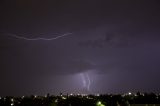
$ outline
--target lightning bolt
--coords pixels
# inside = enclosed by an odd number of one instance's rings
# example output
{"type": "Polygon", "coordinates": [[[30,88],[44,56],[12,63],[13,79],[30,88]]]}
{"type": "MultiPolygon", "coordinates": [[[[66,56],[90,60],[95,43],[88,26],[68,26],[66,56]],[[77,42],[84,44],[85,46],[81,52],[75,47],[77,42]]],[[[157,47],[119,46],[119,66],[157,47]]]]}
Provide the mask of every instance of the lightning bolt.
{"type": "Polygon", "coordinates": [[[55,40],[62,37],[67,36],[73,34],[71,33],[66,33],[62,35],[56,36],[58,37],[50,38],[40,38],[42,37],[34,38],[28,38],[19,36],[15,34],[9,34],[11,33],[7,34],[8,35],[9,35],[18,39],[29,40],[34,41],[39,40],[43,40],[48,41],[55,40]]]}
{"type": "Polygon", "coordinates": [[[90,91],[90,85],[91,83],[90,78],[88,74],[89,73],[86,73],[86,77],[88,81],[87,90],[90,91]]]}
{"type": "Polygon", "coordinates": [[[91,83],[90,78],[88,74],[89,73],[83,73],[79,74],[81,75],[83,86],[85,89],[86,87],[88,91],[90,91],[90,87],[91,83]]]}

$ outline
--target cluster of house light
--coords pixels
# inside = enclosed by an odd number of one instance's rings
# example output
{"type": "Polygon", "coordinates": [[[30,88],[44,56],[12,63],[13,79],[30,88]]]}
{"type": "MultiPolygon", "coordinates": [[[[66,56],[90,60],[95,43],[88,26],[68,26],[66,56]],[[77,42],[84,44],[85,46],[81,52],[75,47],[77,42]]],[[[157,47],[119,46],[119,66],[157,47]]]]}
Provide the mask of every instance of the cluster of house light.
{"type": "MultiPolygon", "coordinates": [[[[61,99],[66,100],[67,98],[68,97],[73,96],[77,96],[89,99],[93,99],[93,97],[91,97],[87,94],[74,94],[72,93],[68,95],[61,95],[63,94],[60,95],[61,99]]],[[[129,92],[121,95],[122,97],[127,96],[139,96],[135,93],[129,92]]],[[[97,101],[96,106],[105,106],[101,101],[97,101]]],[[[14,106],[15,101],[14,98],[11,98],[10,101],[11,102],[10,106],[14,106]]],[[[4,97],[0,97],[0,101],[2,99],[6,100],[6,98],[4,97]]],[[[39,96],[35,95],[34,94],[34,98],[39,98],[39,96]]],[[[160,94],[155,94],[158,96],[156,98],[158,99],[160,95],[160,94]]],[[[100,96],[100,94],[96,94],[93,96],[100,96]]],[[[141,96],[146,96],[142,93],[140,93],[141,96]]],[[[55,101],[56,104],[58,101],[58,97],[55,101]]],[[[26,96],[22,96],[21,99],[24,99],[25,97],[26,96]]],[[[43,96],[46,98],[47,96],[48,95],[43,96]]],[[[110,95],[111,97],[113,96],[111,95],[110,95]]],[[[18,103],[20,103],[19,101],[18,103]]]]}

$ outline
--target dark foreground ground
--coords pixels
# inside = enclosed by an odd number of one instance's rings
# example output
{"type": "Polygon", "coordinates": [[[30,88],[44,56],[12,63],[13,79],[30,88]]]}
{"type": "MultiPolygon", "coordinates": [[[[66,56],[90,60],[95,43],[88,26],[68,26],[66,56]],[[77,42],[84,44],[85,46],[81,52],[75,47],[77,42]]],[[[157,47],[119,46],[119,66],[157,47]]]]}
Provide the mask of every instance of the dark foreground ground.
{"type": "Polygon", "coordinates": [[[159,94],[149,93],[145,93],[143,94],[138,92],[138,93],[135,94],[129,93],[121,95],[114,95],[110,94],[102,95],[88,95],[84,94],[74,95],[73,94],[69,95],[62,95],[62,94],[58,96],[49,95],[49,94],[45,96],[37,96],[33,95],[29,96],[15,97],[10,96],[6,97],[0,97],[0,106],[160,106],[160,96],[159,94]]]}

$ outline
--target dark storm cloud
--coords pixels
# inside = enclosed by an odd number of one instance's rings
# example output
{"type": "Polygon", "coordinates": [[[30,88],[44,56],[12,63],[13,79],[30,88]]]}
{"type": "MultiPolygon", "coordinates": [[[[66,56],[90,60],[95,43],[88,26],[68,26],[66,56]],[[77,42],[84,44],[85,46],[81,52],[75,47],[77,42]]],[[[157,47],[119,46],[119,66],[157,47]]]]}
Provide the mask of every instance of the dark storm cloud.
{"type": "MultiPolygon", "coordinates": [[[[62,74],[74,74],[83,72],[94,69],[95,66],[91,63],[85,60],[75,60],[73,61],[66,61],[64,64],[64,62],[60,64],[57,64],[55,67],[56,67],[55,70],[59,70],[57,71],[60,72],[62,74]]],[[[54,70],[54,66],[53,68],[54,70]]]]}
{"type": "Polygon", "coordinates": [[[64,80],[66,80],[68,75],[75,75],[81,73],[85,73],[89,71],[96,75],[105,77],[99,77],[100,81],[105,80],[110,86],[104,86],[99,88],[99,82],[96,83],[95,88],[106,93],[106,89],[118,88],[128,90],[125,86],[132,88],[139,88],[132,85],[136,84],[144,88],[153,85],[158,88],[159,82],[153,82],[159,79],[157,76],[159,75],[160,47],[160,42],[159,32],[160,25],[159,4],[159,0],[114,0],[110,1],[102,0],[66,0],[68,1],[54,0],[41,1],[37,0],[11,0],[13,1],[2,0],[0,4],[0,15],[1,13],[0,22],[0,38],[0,65],[1,75],[0,73],[2,91],[4,95],[12,94],[14,91],[17,95],[26,92],[33,93],[35,89],[42,87],[50,92],[53,85],[58,86],[56,89],[63,86],[65,90],[68,87],[64,80]],[[63,38],[52,41],[30,41],[14,38],[8,34],[15,34],[19,36],[31,38],[43,37],[44,38],[50,38],[55,37],[54,33],[68,33],[73,32],[72,36],[67,36],[63,38]],[[143,83],[147,83],[145,81],[150,82],[143,87],[143,83]],[[119,86],[123,82],[124,87],[119,86]],[[22,87],[23,89],[21,92],[18,90],[22,87]],[[111,79],[107,80],[109,75],[111,79]],[[26,87],[18,86],[20,85],[24,85],[26,87]],[[63,76],[61,79],[58,77],[63,76]],[[14,90],[10,90],[11,87],[14,90]]]}
{"type": "Polygon", "coordinates": [[[127,1],[121,2],[114,0],[116,1],[109,1],[107,2],[104,0],[98,2],[97,0],[90,2],[89,0],[87,1],[65,1],[61,2],[56,0],[54,1],[38,2],[40,1],[22,1],[16,0],[11,3],[8,1],[2,5],[2,22],[1,26],[3,25],[2,29],[3,29],[15,32],[23,32],[21,33],[28,32],[26,33],[31,32],[31,33],[35,32],[48,32],[55,31],[53,32],[72,31],[76,31],[88,29],[99,26],[100,25],[104,25],[104,24],[117,26],[117,24],[121,24],[129,22],[130,23],[134,23],[133,27],[136,26],[143,27],[144,25],[145,24],[153,26],[153,22],[155,18],[158,19],[156,11],[158,9],[153,5],[157,2],[155,1],[154,0],[151,4],[149,1],[142,2],[138,1],[138,3],[135,1],[127,1]]]}
{"type": "Polygon", "coordinates": [[[18,39],[10,36],[5,36],[6,34],[1,33],[2,37],[1,38],[1,56],[5,56],[2,58],[4,66],[3,64],[2,66],[4,70],[4,74],[12,73],[17,73],[25,75],[33,75],[31,76],[40,75],[60,75],[60,74],[64,75],[80,73],[94,68],[94,64],[91,62],[83,58],[77,58],[77,53],[75,51],[76,46],[76,42],[74,43],[75,47],[72,46],[71,48],[68,46],[71,46],[67,40],[67,38],[59,40],[60,43],[51,41],[52,42],[45,41],[39,40],[41,41],[27,41],[22,39],[18,39]],[[64,49],[64,45],[68,44],[66,49],[64,49]],[[5,64],[10,64],[10,67],[6,67],[8,66],[5,64]],[[3,42],[7,40],[9,42],[3,42]],[[59,44],[63,42],[65,44],[59,44]],[[59,47],[56,46],[59,45],[59,47]]]}
{"type": "Polygon", "coordinates": [[[79,46],[86,47],[100,47],[98,48],[106,47],[110,48],[111,46],[111,48],[114,47],[127,47],[129,43],[130,38],[129,40],[128,36],[125,35],[125,36],[119,33],[110,33],[112,32],[108,33],[105,35],[98,35],[101,36],[105,36],[102,38],[90,40],[86,40],[78,43],[79,46]]]}

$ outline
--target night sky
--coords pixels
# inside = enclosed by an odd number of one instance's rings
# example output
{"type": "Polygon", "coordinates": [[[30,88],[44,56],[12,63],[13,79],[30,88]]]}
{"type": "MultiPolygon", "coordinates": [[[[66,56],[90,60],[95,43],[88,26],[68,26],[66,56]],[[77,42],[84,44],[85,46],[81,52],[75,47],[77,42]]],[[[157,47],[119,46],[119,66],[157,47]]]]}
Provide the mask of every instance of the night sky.
{"type": "Polygon", "coordinates": [[[43,95],[47,93],[53,94],[66,93],[125,93],[129,91],[136,92],[134,91],[151,92],[160,92],[160,10],[160,0],[44,0],[46,1],[38,0],[0,0],[0,96],[13,95],[28,95],[32,94],[43,95]],[[45,40],[47,39],[53,39],[51,40],[45,40]]]}

